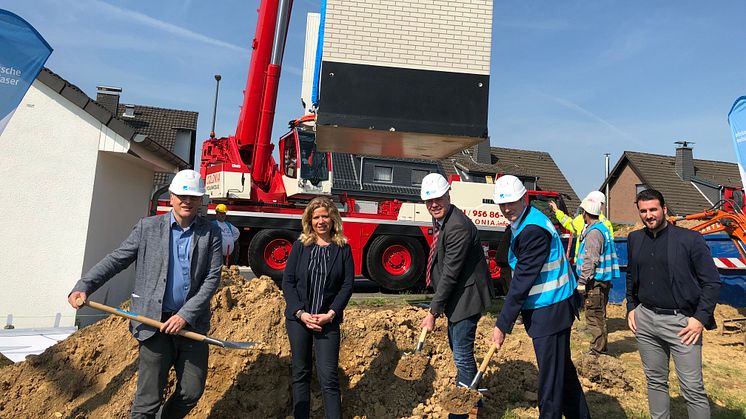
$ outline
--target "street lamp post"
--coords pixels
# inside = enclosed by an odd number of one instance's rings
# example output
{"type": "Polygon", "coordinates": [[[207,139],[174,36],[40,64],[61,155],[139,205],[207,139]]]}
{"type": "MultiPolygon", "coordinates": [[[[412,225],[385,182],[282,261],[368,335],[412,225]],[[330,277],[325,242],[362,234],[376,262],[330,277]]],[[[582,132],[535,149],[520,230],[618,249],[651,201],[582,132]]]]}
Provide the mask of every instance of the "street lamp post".
{"type": "Polygon", "coordinates": [[[212,122],[212,126],[210,134],[210,138],[215,138],[215,132],[216,112],[218,100],[219,87],[219,83],[221,79],[221,75],[218,74],[214,76],[214,77],[216,81],[216,85],[215,98],[213,112],[212,122]]]}
{"type": "Polygon", "coordinates": [[[605,194],[606,198],[605,215],[608,219],[610,216],[610,207],[609,184],[608,180],[609,176],[609,171],[610,153],[604,153],[605,159],[605,178],[604,176],[605,184],[605,194]]]}

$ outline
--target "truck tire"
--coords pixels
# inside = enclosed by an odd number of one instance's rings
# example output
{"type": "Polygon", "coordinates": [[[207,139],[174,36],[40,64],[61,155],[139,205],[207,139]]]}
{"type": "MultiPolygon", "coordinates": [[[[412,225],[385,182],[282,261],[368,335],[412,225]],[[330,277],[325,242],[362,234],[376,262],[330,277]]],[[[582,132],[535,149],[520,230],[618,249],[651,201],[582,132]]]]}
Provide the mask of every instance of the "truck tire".
{"type": "Polygon", "coordinates": [[[298,233],[289,230],[271,229],[267,229],[257,232],[250,242],[248,249],[248,255],[249,265],[257,278],[262,275],[266,275],[270,277],[279,284],[281,282],[286,263],[293,243],[298,238],[298,233]]]}
{"type": "Polygon", "coordinates": [[[417,240],[411,237],[402,236],[380,235],[373,240],[366,255],[366,261],[371,280],[375,282],[380,286],[389,290],[403,290],[414,286],[420,279],[425,268],[426,260],[423,248],[417,240]]]}

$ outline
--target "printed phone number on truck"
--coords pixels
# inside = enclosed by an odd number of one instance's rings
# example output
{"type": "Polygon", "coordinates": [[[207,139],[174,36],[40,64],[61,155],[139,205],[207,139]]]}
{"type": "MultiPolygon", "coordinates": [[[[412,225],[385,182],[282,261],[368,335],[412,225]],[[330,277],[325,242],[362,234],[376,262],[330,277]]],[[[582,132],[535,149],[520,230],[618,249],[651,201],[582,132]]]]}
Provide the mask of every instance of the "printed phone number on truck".
{"type": "Polygon", "coordinates": [[[466,210],[465,213],[468,217],[479,217],[496,218],[500,218],[504,216],[498,211],[475,210],[466,210]]]}

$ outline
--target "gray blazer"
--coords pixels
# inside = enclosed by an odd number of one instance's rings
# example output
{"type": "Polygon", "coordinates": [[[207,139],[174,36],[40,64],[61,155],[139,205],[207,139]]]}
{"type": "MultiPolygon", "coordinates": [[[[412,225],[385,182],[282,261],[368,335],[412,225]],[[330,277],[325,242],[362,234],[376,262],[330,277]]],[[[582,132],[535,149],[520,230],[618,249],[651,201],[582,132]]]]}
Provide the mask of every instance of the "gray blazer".
{"type": "Polygon", "coordinates": [[[445,313],[450,322],[456,322],[483,312],[490,303],[494,290],[482,246],[478,236],[478,230],[470,219],[457,207],[452,204],[445,218],[439,237],[431,274],[432,281],[435,292],[430,307],[434,313],[445,313]]]}
{"type": "MultiPolygon", "coordinates": [[[[170,245],[170,213],[144,218],[137,223],[128,238],[115,250],[105,257],[81,277],[71,292],[82,291],[89,296],[107,281],[136,261],[136,275],[134,288],[132,294],[131,311],[137,314],[160,320],[167,279],[170,245]]],[[[193,225],[194,231],[191,243],[191,282],[185,303],[177,314],[186,320],[190,329],[203,334],[208,332],[211,314],[210,301],[220,282],[222,263],[222,241],[220,228],[197,216],[193,225]]],[[[156,333],[156,329],[132,320],[129,329],[137,340],[144,341],[156,333]]]]}

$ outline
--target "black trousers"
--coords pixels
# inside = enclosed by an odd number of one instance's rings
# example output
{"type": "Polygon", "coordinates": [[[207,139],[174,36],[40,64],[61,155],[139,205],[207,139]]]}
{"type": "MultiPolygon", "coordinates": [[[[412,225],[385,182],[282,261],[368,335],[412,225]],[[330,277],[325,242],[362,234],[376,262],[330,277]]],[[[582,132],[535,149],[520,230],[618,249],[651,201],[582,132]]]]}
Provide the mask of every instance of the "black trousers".
{"type": "Polygon", "coordinates": [[[324,325],[321,332],[314,332],[309,329],[299,320],[286,319],[286,326],[291,348],[292,360],[292,377],[293,411],[294,418],[310,418],[310,388],[313,353],[316,358],[317,376],[322,392],[324,405],[325,417],[329,419],[337,419],[342,417],[341,398],[338,373],[339,363],[340,335],[340,327],[338,323],[331,323],[324,325]]]}
{"type": "Polygon", "coordinates": [[[571,359],[570,344],[570,327],[555,334],[533,339],[533,343],[538,365],[538,378],[539,419],[562,419],[563,415],[568,419],[582,419],[591,418],[585,397],[577,376],[577,372],[571,359]]]}
{"type": "Polygon", "coordinates": [[[183,418],[195,407],[204,391],[206,382],[209,350],[206,343],[193,340],[179,336],[161,333],[157,333],[150,338],[139,343],[139,358],[137,388],[131,412],[131,419],[157,418],[156,414],[161,410],[160,417],[164,419],[183,418]],[[162,406],[162,396],[167,383],[169,372],[173,365],[177,379],[175,391],[167,401],[162,406]]]}

